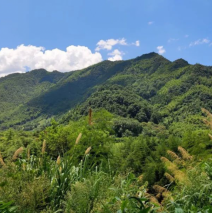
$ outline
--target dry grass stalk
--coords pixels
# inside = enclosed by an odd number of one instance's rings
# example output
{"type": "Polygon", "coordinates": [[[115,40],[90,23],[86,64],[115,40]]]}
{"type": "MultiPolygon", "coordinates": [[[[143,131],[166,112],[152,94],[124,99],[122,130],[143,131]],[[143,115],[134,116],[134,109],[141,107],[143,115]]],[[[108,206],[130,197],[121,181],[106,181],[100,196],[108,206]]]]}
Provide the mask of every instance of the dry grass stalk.
{"type": "Polygon", "coordinates": [[[209,111],[204,108],[201,108],[202,112],[206,114],[207,115],[207,119],[203,119],[203,122],[212,129],[212,115],[209,111]]]}
{"type": "Polygon", "coordinates": [[[181,159],[179,157],[175,152],[168,150],[167,152],[168,154],[172,159],[172,160],[181,159]]]}
{"type": "Polygon", "coordinates": [[[29,161],[30,158],[30,148],[28,148],[27,153],[27,157],[29,161]]]}
{"type": "Polygon", "coordinates": [[[158,205],[160,205],[160,203],[159,203],[157,198],[154,196],[148,193],[145,193],[145,197],[148,198],[151,203],[158,205]]]}
{"type": "Polygon", "coordinates": [[[210,137],[211,141],[212,139],[212,135],[210,134],[207,135],[210,137]]]}
{"type": "Polygon", "coordinates": [[[6,165],[0,152],[0,163],[2,166],[6,166],[6,165]]]}
{"type": "Polygon", "coordinates": [[[161,159],[164,163],[167,169],[174,177],[174,179],[178,181],[179,182],[183,182],[187,181],[187,178],[185,174],[180,170],[178,168],[176,164],[170,161],[166,158],[165,157],[161,157],[161,159]]]}
{"type": "Polygon", "coordinates": [[[43,141],[42,150],[42,154],[44,154],[46,149],[46,140],[43,141]]]}
{"type": "Polygon", "coordinates": [[[61,162],[60,155],[57,157],[57,162],[56,160],[57,165],[60,165],[61,162]]]}
{"type": "Polygon", "coordinates": [[[17,159],[19,156],[23,151],[24,150],[23,147],[20,147],[20,148],[16,150],[12,158],[13,161],[17,160],[17,159]]]}
{"type": "Polygon", "coordinates": [[[163,187],[158,185],[154,185],[153,188],[157,193],[161,193],[167,191],[167,189],[163,187]]]}
{"type": "Polygon", "coordinates": [[[77,145],[79,142],[82,136],[82,132],[81,134],[80,132],[76,140],[75,144],[77,145]]]}
{"type": "Polygon", "coordinates": [[[150,196],[149,199],[150,202],[157,205],[161,205],[160,204],[157,199],[156,197],[152,196],[150,196]]]}
{"type": "Polygon", "coordinates": [[[164,174],[165,176],[170,182],[174,182],[174,177],[169,174],[170,173],[166,173],[164,174]]]}
{"type": "Polygon", "coordinates": [[[62,171],[62,167],[60,165],[59,170],[60,174],[62,171]]]}
{"type": "Polygon", "coordinates": [[[89,154],[89,153],[91,149],[91,147],[88,147],[85,152],[85,155],[89,154]]]}
{"type": "Polygon", "coordinates": [[[204,108],[201,108],[202,112],[206,114],[208,118],[212,119],[212,115],[209,111],[204,108]]]}
{"type": "Polygon", "coordinates": [[[170,161],[166,158],[164,157],[162,157],[160,158],[163,163],[171,163],[171,161],[170,161]]]}
{"type": "Polygon", "coordinates": [[[90,107],[89,112],[89,125],[92,125],[92,109],[90,107]]]}
{"type": "Polygon", "coordinates": [[[186,160],[191,160],[192,158],[191,154],[190,156],[189,154],[185,149],[180,146],[179,145],[178,149],[181,154],[183,159],[186,160]]]}

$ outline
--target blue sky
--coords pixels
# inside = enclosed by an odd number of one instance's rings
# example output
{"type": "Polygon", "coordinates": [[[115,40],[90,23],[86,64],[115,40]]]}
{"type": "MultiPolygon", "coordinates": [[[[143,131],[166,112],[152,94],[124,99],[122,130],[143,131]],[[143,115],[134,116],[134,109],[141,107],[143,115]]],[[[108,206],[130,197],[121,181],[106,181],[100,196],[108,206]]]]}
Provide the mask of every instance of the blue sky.
{"type": "Polygon", "coordinates": [[[66,71],[79,69],[109,58],[111,60],[130,59],[149,52],[158,52],[170,60],[174,60],[179,58],[183,58],[192,64],[199,63],[206,65],[212,65],[212,15],[211,11],[212,5],[212,0],[103,0],[17,0],[0,0],[0,76],[16,72],[25,72],[27,67],[31,69],[43,67],[51,71],[55,69],[66,72],[66,71]]]}

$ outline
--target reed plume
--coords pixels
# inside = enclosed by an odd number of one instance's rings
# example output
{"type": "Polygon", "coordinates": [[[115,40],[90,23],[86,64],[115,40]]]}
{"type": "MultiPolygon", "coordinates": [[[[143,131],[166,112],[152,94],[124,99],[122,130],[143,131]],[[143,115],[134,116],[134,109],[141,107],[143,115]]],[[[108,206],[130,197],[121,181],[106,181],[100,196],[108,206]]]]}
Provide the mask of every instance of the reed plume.
{"type": "Polygon", "coordinates": [[[6,166],[6,165],[0,152],[0,163],[2,166],[6,166]]]}
{"type": "Polygon", "coordinates": [[[45,154],[46,146],[46,140],[43,141],[42,150],[42,154],[45,154]]]}
{"type": "Polygon", "coordinates": [[[23,147],[20,147],[20,148],[16,150],[12,158],[13,161],[17,160],[17,159],[19,156],[23,151],[23,147]]]}
{"type": "Polygon", "coordinates": [[[57,162],[56,160],[57,165],[60,165],[61,162],[60,155],[57,157],[57,162]]]}
{"type": "Polygon", "coordinates": [[[174,177],[170,175],[170,174],[166,172],[164,175],[171,183],[174,182],[174,177]]]}
{"type": "Polygon", "coordinates": [[[153,188],[157,193],[162,193],[166,191],[167,191],[167,189],[163,187],[158,185],[154,185],[153,188]]]}
{"type": "Polygon", "coordinates": [[[62,171],[62,167],[60,165],[59,170],[60,174],[62,171]]]}
{"type": "Polygon", "coordinates": [[[81,134],[80,132],[76,140],[75,144],[77,145],[79,143],[82,136],[82,132],[81,134]]]}
{"type": "Polygon", "coordinates": [[[173,160],[179,159],[177,160],[181,159],[179,157],[175,152],[168,150],[167,152],[168,154],[172,159],[173,160]]]}
{"type": "Polygon", "coordinates": [[[30,158],[30,148],[28,148],[27,153],[27,157],[29,161],[30,158]]]}
{"type": "Polygon", "coordinates": [[[186,160],[191,160],[192,158],[191,154],[190,156],[189,154],[185,149],[180,146],[179,145],[178,149],[181,154],[183,159],[186,160]]]}
{"type": "Polygon", "coordinates": [[[161,160],[165,165],[167,169],[174,177],[177,181],[182,182],[187,180],[187,178],[185,174],[180,170],[178,168],[176,164],[170,161],[166,158],[165,157],[161,157],[161,160]]]}
{"type": "Polygon", "coordinates": [[[171,163],[171,161],[170,161],[166,158],[164,157],[162,157],[160,158],[163,163],[171,163]]]}
{"type": "Polygon", "coordinates": [[[201,108],[202,112],[206,114],[207,115],[207,119],[203,119],[203,122],[212,129],[212,115],[209,111],[204,108],[201,108]]]}
{"type": "Polygon", "coordinates": [[[203,108],[201,108],[202,112],[206,114],[208,118],[212,119],[212,115],[207,109],[203,108]]]}
{"type": "Polygon", "coordinates": [[[158,205],[160,205],[157,199],[157,198],[152,195],[148,193],[145,193],[145,195],[149,200],[151,203],[158,205]]]}
{"type": "Polygon", "coordinates": [[[88,147],[85,152],[85,155],[89,154],[89,153],[91,149],[91,147],[88,147]]]}

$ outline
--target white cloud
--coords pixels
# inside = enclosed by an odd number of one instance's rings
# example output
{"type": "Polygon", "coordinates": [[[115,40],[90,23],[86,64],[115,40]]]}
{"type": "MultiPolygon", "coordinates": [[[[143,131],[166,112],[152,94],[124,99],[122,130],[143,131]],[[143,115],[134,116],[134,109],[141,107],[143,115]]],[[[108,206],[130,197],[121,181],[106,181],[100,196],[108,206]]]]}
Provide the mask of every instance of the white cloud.
{"type": "Polygon", "coordinates": [[[170,38],[168,41],[168,43],[170,43],[178,41],[180,39],[170,38]]]}
{"type": "Polygon", "coordinates": [[[138,39],[135,43],[135,46],[138,46],[136,47],[140,46],[140,41],[138,39]]]}
{"type": "Polygon", "coordinates": [[[193,42],[191,42],[189,46],[191,47],[192,46],[201,45],[202,44],[206,44],[210,42],[210,40],[206,38],[202,39],[199,39],[193,42]]]}
{"type": "Polygon", "coordinates": [[[159,54],[162,55],[166,52],[166,51],[163,46],[158,46],[157,49],[159,54]]]}
{"type": "Polygon", "coordinates": [[[58,49],[46,50],[42,47],[20,45],[15,49],[4,48],[0,49],[0,77],[13,73],[23,73],[30,69],[36,69],[43,68],[49,71],[57,70],[63,72],[71,71],[81,69],[102,61],[102,57],[100,53],[92,53],[90,49],[84,46],[74,46],[72,45],[66,48],[66,51],[58,49]]]}
{"type": "Polygon", "coordinates": [[[126,39],[124,38],[120,39],[115,39],[101,40],[96,44],[97,46],[95,50],[98,51],[100,51],[102,49],[110,50],[114,47],[112,46],[119,45],[127,45],[126,39]]]}
{"type": "Polygon", "coordinates": [[[113,61],[123,60],[122,59],[122,55],[124,55],[124,53],[119,51],[120,50],[116,49],[112,52],[107,54],[113,57],[109,57],[108,60],[113,61]]]}
{"type": "Polygon", "coordinates": [[[154,22],[153,21],[149,21],[148,24],[148,25],[152,25],[154,22]]]}
{"type": "Polygon", "coordinates": [[[185,35],[185,38],[188,38],[189,36],[190,35],[185,35]]]}

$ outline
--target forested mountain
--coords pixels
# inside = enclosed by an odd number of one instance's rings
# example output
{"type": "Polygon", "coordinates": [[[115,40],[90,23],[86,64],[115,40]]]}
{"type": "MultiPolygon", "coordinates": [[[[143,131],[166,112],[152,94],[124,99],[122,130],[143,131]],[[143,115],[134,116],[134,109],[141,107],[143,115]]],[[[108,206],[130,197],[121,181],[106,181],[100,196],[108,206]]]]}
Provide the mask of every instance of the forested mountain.
{"type": "Polygon", "coordinates": [[[57,71],[51,72],[41,69],[28,72],[24,74],[13,74],[0,79],[0,128],[5,129],[12,127],[20,129],[30,130],[48,125],[52,117],[59,119],[65,119],[74,116],[73,111],[77,108],[78,116],[88,113],[88,107],[94,108],[104,108],[111,112],[121,116],[133,118],[141,122],[146,122],[151,121],[156,124],[161,122],[167,126],[173,125],[173,122],[188,122],[192,118],[198,125],[198,115],[202,106],[212,110],[212,68],[198,64],[191,65],[182,58],[172,62],[155,53],[149,53],[131,60],[111,62],[112,61],[105,61],[82,70],[66,73],[61,73],[57,71]]]}

